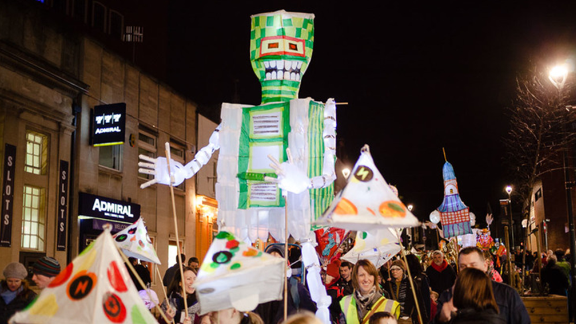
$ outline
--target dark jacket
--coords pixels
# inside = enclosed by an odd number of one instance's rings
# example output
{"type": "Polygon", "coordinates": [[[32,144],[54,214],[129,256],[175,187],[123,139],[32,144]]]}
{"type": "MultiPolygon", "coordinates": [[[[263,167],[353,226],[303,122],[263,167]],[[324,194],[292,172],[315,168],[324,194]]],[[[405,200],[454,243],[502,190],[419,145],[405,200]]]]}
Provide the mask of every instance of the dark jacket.
{"type": "MultiPolygon", "coordinates": [[[[201,320],[200,315],[200,306],[197,299],[195,292],[194,294],[187,294],[186,296],[187,298],[188,314],[191,318],[193,324],[200,324],[201,320]]],[[[174,323],[181,323],[180,320],[185,306],[184,303],[184,299],[181,294],[176,292],[172,292],[168,297],[168,302],[171,306],[176,308],[176,313],[174,319],[174,323]]],[[[165,299],[160,306],[165,313],[167,309],[167,302],[165,299]]],[[[162,316],[157,320],[161,324],[167,324],[162,316]]]]}
{"type": "Polygon", "coordinates": [[[20,294],[16,295],[18,296],[7,305],[4,300],[1,296],[0,298],[0,324],[7,324],[8,320],[18,311],[23,310],[27,306],[34,300],[37,294],[33,291],[29,289],[27,290],[23,290],[20,294]]]}
{"type": "MultiPolygon", "coordinates": [[[[499,316],[508,324],[530,324],[531,322],[528,312],[517,291],[513,288],[505,284],[492,281],[492,286],[495,299],[499,309],[499,316]]],[[[443,304],[451,299],[452,299],[452,289],[446,289],[440,296],[438,300],[437,315],[434,322],[439,324],[438,316],[441,311],[443,304]]]]}
{"type": "MultiPolygon", "coordinates": [[[[147,268],[141,264],[137,264],[133,266],[141,280],[143,281],[143,283],[147,285],[147,284],[151,283],[151,279],[150,274],[147,268]]],[[[129,269],[128,265],[126,265],[127,268],[131,278],[134,283],[137,290],[139,291],[144,289],[147,287],[142,287],[142,286],[137,279],[133,272],[129,269]]]]}
{"type": "Polygon", "coordinates": [[[450,266],[445,259],[441,266],[437,266],[434,262],[426,269],[426,274],[428,277],[430,286],[432,290],[440,294],[443,291],[452,287],[454,283],[456,278],[456,274],[451,266],[450,266]]]}
{"type": "MultiPolygon", "coordinates": [[[[288,307],[287,314],[290,315],[302,310],[307,310],[313,313],[317,311],[317,306],[311,298],[308,289],[294,278],[290,278],[289,287],[290,291],[288,294],[288,307]],[[299,299],[299,303],[296,299],[299,299]]],[[[284,311],[284,300],[266,302],[258,305],[254,312],[254,313],[259,314],[265,324],[276,324],[283,321],[284,311]]]]}
{"type": "MultiPolygon", "coordinates": [[[[418,312],[416,308],[414,296],[410,283],[407,277],[401,280],[400,286],[399,288],[397,282],[393,280],[387,282],[384,286],[384,288],[393,299],[399,302],[402,306],[401,316],[410,316],[414,323],[419,323],[418,318],[418,312]],[[399,298],[397,291],[398,292],[402,290],[403,285],[406,292],[404,298],[399,298]]],[[[428,323],[429,320],[428,315],[423,298],[421,294],[421,288],[419,282],[414,280],[414,287],[417,293],[417,298],[421,315],[424,323],[428,323]]],[[[428,292],[427,298],[429,299],[430,294],[428,292]]]]}
{"type": "Polygon", "coordinates": [[[162,281],[164,286],[167,287],[169,286],[173,278],[177,271],[179,271],[179,265],[177,262],[176,264],[166,270],[165,274],[162,281]]]}
{"type": "Polygon", "coordinates": [[[483,311],[477,311],[473,309],[464,309],[458,311],[456,317],[452,320],[451,324],[506,324],[506,321],[501,317],[500,317],[496,311],[492,309],[488,309],[483,311]]]}
{"type": "Polygon", "coordinates": [[[332,302],[329,308],[331,320],[332,323],[339,323],[339,317],[341,312],[341,308],[339,303],[343,296],[343,292],[341,288],[337,284],[337,280],[335,283],[327,285],[326,289],[327,295],[331,297],[332,302]]]}
{"type": "Polygon", "coordinates": [[[341,289],[343,296],[349,295],[353,293],[354,289],[352,286],[352,280],[348,281],[347,281],[342,278],[341,278],[337,281],[336,285],[341,289]]]}
{"type": "Polygon", "coordinates": [[[569,285],[569,281],[563,270],[556,264],[552,263],[548,263],[542,270],[542,282],[548,285],[549,289],[549,294],[554,294],[558,295],[567,296],[569,285]]]}

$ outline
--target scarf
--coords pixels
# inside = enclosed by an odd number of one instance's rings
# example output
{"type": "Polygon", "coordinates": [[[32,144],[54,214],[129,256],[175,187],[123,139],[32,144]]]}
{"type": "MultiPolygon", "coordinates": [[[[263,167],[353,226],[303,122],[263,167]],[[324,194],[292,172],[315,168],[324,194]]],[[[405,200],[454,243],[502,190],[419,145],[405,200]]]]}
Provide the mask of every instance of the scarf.
{"type": "Polygon", "coordinates": [[[361,322],[365,315],[370,311],[369,307],[370,307],[382,296],[376,292],[376,285],[366,295],[362,295],[357,289],[354,294],[357,301],[358,315],[361,322]]]}
{"type": "Polygon", "coordinates": [[[0,294],[1,297],[3,298],[6,305],[10,304],[17,296],[19,293],[23,291],[23,286],[20,286],[19,288],[14,291],[12,291],[9,289],[7,289],[1,293],[0,294]]]}
{"type": "Polygon", "coordinates": [[[432,262],[431,266],[436,270],[436,271],[441,272],[448,266],[448,264],[446,260],[443,260],[442,264],[440,265],[435,264],[437,263],[432,262]]]}

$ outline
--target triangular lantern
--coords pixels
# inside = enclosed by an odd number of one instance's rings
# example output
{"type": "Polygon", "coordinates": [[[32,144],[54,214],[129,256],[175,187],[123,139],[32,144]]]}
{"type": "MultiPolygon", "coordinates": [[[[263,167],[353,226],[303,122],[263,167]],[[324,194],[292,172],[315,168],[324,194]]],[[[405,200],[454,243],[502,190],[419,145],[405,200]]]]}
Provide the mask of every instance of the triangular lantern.
{"type": "Polygon", "coordinates": [[[314,225],[322,225],[358,231],[368,231],[377,228],[385,228],[389,227],[400,228],[418,226],[418,220],[406,207],[393,192],[374,164],[367,145],[361,150],[361,154],[349,177],[347,185],[335,198],[331,205],[320,219],[316,221],[314,225]]]}
{"type": "Polygon", "coordinates": [[[161,264],[145,226],[142,218],[139,218],[137,221],[123,230],[112,236],[117,246],[122,249],[125,255],[129,257],[133,257],[147,262],[151,262],[157,264],[161,264]]]}
{"type": "Polygon", "coordinates": [[[354,264],[361,259],[367,259],[378,268],[384,264],[400,251],[401,248],[399,244],[398,235],[394,229],[389,228],[385,229],[381,229],[368,232],[359,232],[357,233],[354,247],[346,254],[341,258],[354,264]]]}
{"type": "Polygon", "coordinates": [[[8,323],[52,323],[57,324],[122,323],[144,324],[149,323],[158,323],[144,304],[135,287],[108,230],[105,230],[102,234],[64,269],[40,294],[25,310],[16,313],[8,323]]]}
{"type": "Polygon", "coordinates": [[[194,284],[201,307],[201,314],[224,309],[234,308],[240,311],[251,311],[260,303],[281,299],[286,263],[285,259],[276,257],[258,250],[243,242],[236,239],[230,232],[219,232],[214,239],[205,257],[194,284]]]}

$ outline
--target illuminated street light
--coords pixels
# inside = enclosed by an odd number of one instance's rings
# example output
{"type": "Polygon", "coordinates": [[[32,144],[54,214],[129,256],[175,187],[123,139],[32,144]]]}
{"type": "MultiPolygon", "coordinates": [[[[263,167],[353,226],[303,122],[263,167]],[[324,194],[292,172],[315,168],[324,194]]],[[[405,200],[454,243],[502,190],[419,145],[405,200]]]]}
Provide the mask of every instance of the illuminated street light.
{"type": "MultiPolygon", "coordinates": [[[[569,146],[568,146],[566,125],[564,122],[563,127],[565,149],[563,152],[563,166],[565,178],[565,186],[568,222],[568,226],[570,237],[570,251],[576,251],[576,238],[574,226],[572,197],[571,190],[573,185],[570,174],[568,158],[569,146]]],[[[549,78],[553,85],[557,88],[559,105],[563,108],[567,108],[566,114],[566,119],[570,118],[568,107],[562,101],[562,91],[568,75],[568,69],[566,65],[556,66],[550,70],[549,78]]],[[[570,259],[571,277],[572,285],[569,299],[573,301],[576,300],[576,279],[576,257],[573,256],[575,252],[571,252],[572,256],[570,259]]],[[[574,310],[574,302],[571,301],[572,305],[571,319],[575,317],[574,310]]]]}
{"type": "Polygon", "coordinates": [[[407,207],[408,210],[411,211],[412,211],[414,206],[411,204],[410,203],[407,207]]]}
{"type": "Polygon", "coordinates": [[[351,172],[349,168],[344,168],[343,170],[342,168],[342,173],[345,178],[347,179],[349,177],[350,173],[351,172]]]}
{"type": "Polygon", "coordinates": [[[514,242],[514,229],[513,225],[512,208],[511,198],[512,186],[508,185],[509,186],[506,186],[505,190],[508,194],[508,200],[510,216],[510,224],[511,240],[510,245],[511,250],[514,250],[515,245],[514,242]]]}

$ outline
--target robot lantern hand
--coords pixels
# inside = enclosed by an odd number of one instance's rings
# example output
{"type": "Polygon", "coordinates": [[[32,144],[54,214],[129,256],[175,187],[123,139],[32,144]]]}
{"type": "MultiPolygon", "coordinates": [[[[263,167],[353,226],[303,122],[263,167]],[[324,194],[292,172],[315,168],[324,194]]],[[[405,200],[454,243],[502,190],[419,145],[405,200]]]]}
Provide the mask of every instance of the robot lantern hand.
{"type": "Polygon", "coordinates": [[[172,178],[172,186],[178,186],[185,180],[185,173],[184,166],[180,163],[170,159],[171,176],[169,175],[168,170],[167,159],[164,157],[154,158],[144,155],[139,155],[141,162],[138,163],[139,167],[139,173],[154,175],[153,179],[142,184],[141,187],[143,189],[151,185],[158,183],[166,185],[170,185],[170,178],[172,178]]]}
{"type": "Polygon", "coordinates": [[[278,178],[265,177],[265,180],[271,182],[276,182],[281,189],[297,194],[298,194],[310,188],[311,184],[310,180],[304,171],[295,164],[294,163],[289,149],[287,149],[287,153],[289,161],[280,164],[275,158],[269,155],[269,159],[273,162],[270,165],[278,176],[278,178]]]}

